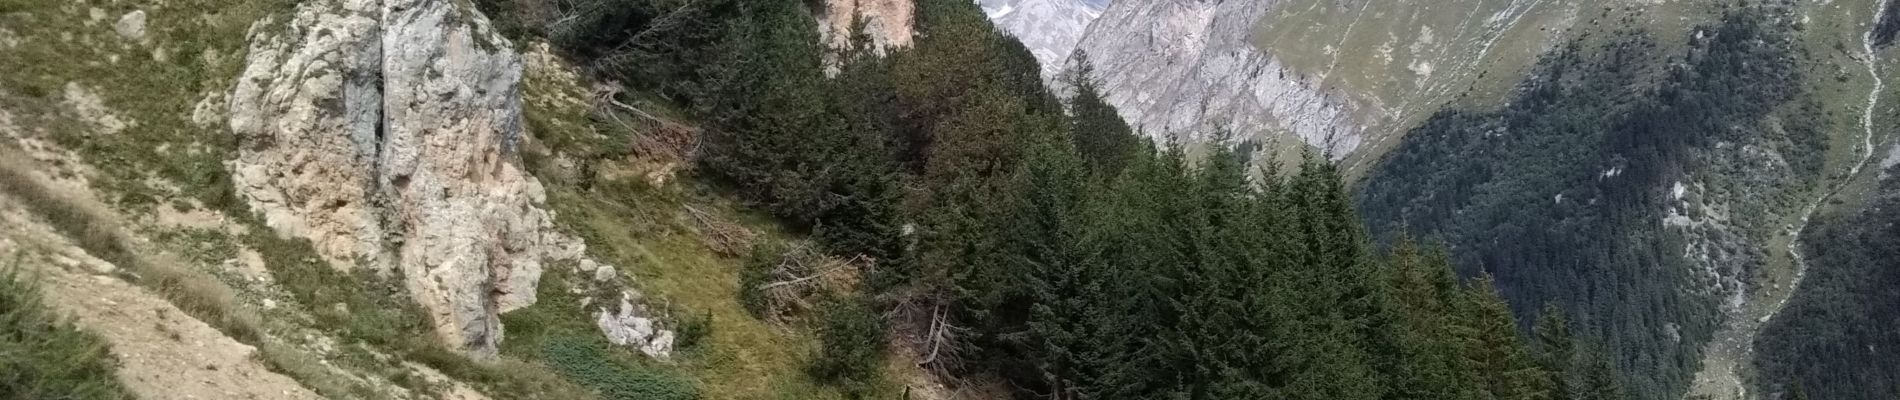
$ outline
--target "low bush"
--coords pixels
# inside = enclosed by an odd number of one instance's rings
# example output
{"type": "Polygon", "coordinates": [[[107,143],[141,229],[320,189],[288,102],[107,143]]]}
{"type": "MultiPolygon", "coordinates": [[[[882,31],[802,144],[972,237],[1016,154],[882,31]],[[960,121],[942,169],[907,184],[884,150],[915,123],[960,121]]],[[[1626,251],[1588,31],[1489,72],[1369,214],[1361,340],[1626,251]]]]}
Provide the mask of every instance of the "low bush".
{"type": "Polygon", "coordinates": [[[570,379],[599,393],[603,399],[618,400],[694,400],[700,397],[692,382],[682,377],[659,368],[648,367],[639,362],[614,359],[610,348],[601,340],[578,337],[558,337],[545,341],[543,352],[548,362],[570,379]]]}
{"type": "Polygon", "coordinates": [[[856,297],[840,297],[828,300],[820,305],[816,329],[820,345],[809,366],[809,373],[821,381],[839,386],[848,392],[862,396],[876,387],[879,372],[885,358],[885,325],[881,317],[867,300],[856,297]]]}
{"type": "Polygon", "coordinates": [[[132,398],[115,378],[116,362],[110,356],[107,344],[97,336],[80,330],[58,316],[41,302],[39,289],[35,282],[23,279],[17,270],[17,258],[13,266],[0,271],[0,398],[13,399],[128,399],[132,398]]]}

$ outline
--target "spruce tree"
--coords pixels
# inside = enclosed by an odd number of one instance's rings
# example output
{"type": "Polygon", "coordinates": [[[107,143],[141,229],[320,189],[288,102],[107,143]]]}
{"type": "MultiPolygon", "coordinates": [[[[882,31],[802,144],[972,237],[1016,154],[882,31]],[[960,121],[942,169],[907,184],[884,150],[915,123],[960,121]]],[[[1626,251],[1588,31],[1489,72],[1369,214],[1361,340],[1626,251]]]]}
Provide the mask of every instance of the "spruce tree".
{"type": "Polygon", "coordinates": [[[1551,387],[1549,400],[1570,400],[1574,399],[1570,382],[1577,373],[1575,345],[1566,320],[1562,311],[1554,305],[1546,305],[1533,329],[1538,357],[1543,369],[1548,377],[1551,387]]]}
{"type": "Polygon", "coordinates": [[[1460,313],[1461,321],[1458,325],[1458,335],[1464,347],[1464,359],[1471,369],[1473,381],[1482,399],[1514,400],[1544,399],[1548,394],[1548,377],[1523,345],[1507,304],[1498,296],[1489,276],[1480,278],[1464,293],[1460,313]]]}
{"type": "Polygon", "coordinates": [[[1118,174],[1140,144],[1133,131],[1112,106],[1107,103],[1096,79],[1094,68],[1086,53],[1078,50],[1073,57],[1074,68],[1068,74],[1066,83],[1075,93],[1069,100],[1068,107],[1076,148],[1098,174],[1110,176],[1118,174]]]}

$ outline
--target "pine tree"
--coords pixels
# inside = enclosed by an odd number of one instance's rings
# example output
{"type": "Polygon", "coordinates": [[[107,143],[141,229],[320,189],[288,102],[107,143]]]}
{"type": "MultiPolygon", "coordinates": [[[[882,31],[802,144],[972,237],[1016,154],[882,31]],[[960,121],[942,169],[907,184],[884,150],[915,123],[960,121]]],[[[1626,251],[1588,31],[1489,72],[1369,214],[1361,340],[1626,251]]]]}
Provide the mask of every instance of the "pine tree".
{"type": "Polygon", "coordinates": [[[1592,349],[1584,353],[1584,364],[1580,378],[1581,384],[1576,393],[1574,398],[1578,400],[1624,400],[1630,397],[1621,382],[1618,373],[1610,363],[1606,355],[1592,349]]]}
{"type": "Polygon", "coordinates": [[[1551,387],[1549,400],[1570,400],[1575,398],[1569,383],[1577,371],[1575,345],[1566,320],[1562,311],[1554,305],[1546,305],[1533,329],[1536,345],[1535,349],[1543,369],[1548,377],[1551,387]]]}
{"type": "Polygon", "coordinates": [[[706,138],[708,149],[704,162],[715,173],[742,188],[747,197],[797,225],[809,225],[837,201],[826,192],[831,185],[829,170],[851,144],[843,142],[850,138],[836,134],[840,129],[839,114],[826,94],[820,57],[822,53],[809,12],[797,0],[768,0],[748,3],[744,22],[736,23],[730,45],[731,69],[725,71],[717,103],[707,109],[711,117],[706,138]]]}
{"type": "Polygon", "coordinates": [[[1464,294],[1460,312],[1461,321],[1458,325],[1458,335],[1464,345],[1465,360],[1472,369],[1472,379],[1482,399],[1513,400],[1544,399],[1548,394],[1548,378],[1522,343],[1508,306],[1498,297],[1489,275],[1477,280],[1464,294]]]}
{"type": "Polygon", "coordinates": [[[833,197],[817,214],[816,233],[833,252],[844,254],[863,254],[878,260],[895,260],[901,256],[898,203],[901,194],[897,186],[899,172],[890,148],[894,136],[896,112],[891,106],[893,86],[889,62],[875,53],[874,45],[862,26],[864,21],[860,18],[855,21],[854,37],[840,56],[842,64],[836,77],[830,80],[830,96],[840,117],[840,130],[836,148],[823,150],[839,154],[833,167],[821,178],[829,181],[827,196],[833,197]]]}
{"type": "Polygon", "coordinates": [[[1098,174],[1112,176],[1119,173],[1127,161],[1141,144],[1132,130],[1112,106],[1108,104],[1096,80],[1094,68],[1086,53],[1078,50],[1074,56],[1074,69],[1068,72],[1067,83],[1076,93],[1069,100],[1069,112],[1076,148],[1098,174]]]}
{"type": "Polygon", "coordinates": [[[1388,273],[1392,320],[1383,326],[1388,345],[1375,353],[1384,356],[1382,372],[1390,378],[1385,399],[1472,399],[1476,389],[1461,379],[1469,375],[1459,345],[1448,326],[1453,324],[1459,289],[1441,247],[1433,247],[1431,251],[1422,250],[1409,236],[1401,236],[1393,246],[1386,262],[1392,270],[1388,273]]]}

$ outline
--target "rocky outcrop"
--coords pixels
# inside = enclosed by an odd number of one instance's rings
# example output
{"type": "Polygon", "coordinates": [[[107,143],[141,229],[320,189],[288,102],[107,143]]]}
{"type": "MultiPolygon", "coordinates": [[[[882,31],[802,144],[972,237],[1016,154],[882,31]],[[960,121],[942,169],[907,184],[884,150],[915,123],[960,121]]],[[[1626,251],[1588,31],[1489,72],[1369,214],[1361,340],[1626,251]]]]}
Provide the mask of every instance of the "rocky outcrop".
{"type": "Polygon", "coordinates": [[[659,328],[657,321],[650,317],[651,313],[639,303],[638,295],[634,293],[623,293],[616,309],[603,308],[598,312],[597,324],[612,344],[635,348],[647,356],[663,359],[670,357],[675,338],[673,332],[659,328]]]}
{"type": "Polygon", "coordinates": [[[237,192],[274,228],[287,235],[310,238],[319,253],[338,265],[351,265],[359,261],[375,267],[389,266],[383,250],[384,226],[374,203],[376,164],[382,123],[381,72],[382,53],[380,3],[372,0],[352,0],[329,6],[307,3],[299,7],[294,19],[275,33],[276,25],[265,23],[254,28],[245,67],[228,101],[229,126],[242,143],[238,157],[229,163],[237,192]]]}
{"type": "Polygon", "coordinates": [[[821,37],[830,48],[844,48],[848,46],[855,20],[861,17],[869,36],[879,52],[893,48],[906,47],[911,44],[915,28],[914,24],[915,4],[913,0],[823,0],[824,7],[815,10],[821,37]]]}
{"type": "Polygon", "coordinates": [[[412,297],[428,312],[442,341],[480,355],[492,354],[503,336],[498,314],[532,304],[546,262],[583,259],[584,244],[554,229],[541,184],[522,170],[517,149],[523,138],[520,85],[522,66],[510,43],[490,29],[484,17],[449,0],[342,0],[303,2],[287,24],[260,23],[254,28],[248,62],[229,100],[231,129],[241,140],[239,155],[229,164],[238,193],[280,233],[312,240],[321,255],[340,267],[362,267],[403,276],[412,297]]]}

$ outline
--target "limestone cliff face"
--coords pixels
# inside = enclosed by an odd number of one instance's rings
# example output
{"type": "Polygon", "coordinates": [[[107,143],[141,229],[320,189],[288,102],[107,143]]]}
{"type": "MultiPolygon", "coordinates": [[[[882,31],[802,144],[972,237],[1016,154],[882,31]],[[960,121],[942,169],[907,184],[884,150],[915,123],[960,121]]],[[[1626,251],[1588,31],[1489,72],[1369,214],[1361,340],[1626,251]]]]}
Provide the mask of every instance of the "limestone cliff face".
{"type": "Polygon", "coordinates": [[[835,48],[842,48],[848,45],[854,19],[861,18],[870,38],[879,51],[892,48],[906,47],[911,44],[915,28],[915,4],[913,0],[824,0],[823,6],[813,11],[818,20],[820,33],[826,45],[835,48]]]}
{"type": "Polygon", "coordinates": [[[1255,49],[1248,41],[1252,28],[1278,1],[1208,1],[1124,0],[1111,5],[1077,47],[1089,54],[1111,103],[1119,109],[1130,124],[1151,135],[1180,138],[1188,142],[1204,140],[1206,135],[1223,130],[1241,135],[1270,131],[1289,133],[1305,143],[1340,155],[1359,146],[1362,124],[1349,118],[1353,110],[1363,107],[1342,96],[1329,95],[1270,56],[1255,49]]]}
{"type": "Polygon", "coordinates": [[[509,42],[492,31],[484,17],[449,0],[342,0],[303,2],[288,23],[263,22],[254,27],[246,66],[230,99],[230,126],[242,142],[238,157],[228,163],[239,194],[280,233],[310,239],[333,265],[366,267],[402,275],[413,298],[429,313],[443,341],[479,355],[492,354],[503,335],[497,314],[532,304],[545,262],[583,258],[583,244],[554,230],[540,183],[521,169],[516,149],[523,136],[521,116],[521,62],[509,42]]]}

